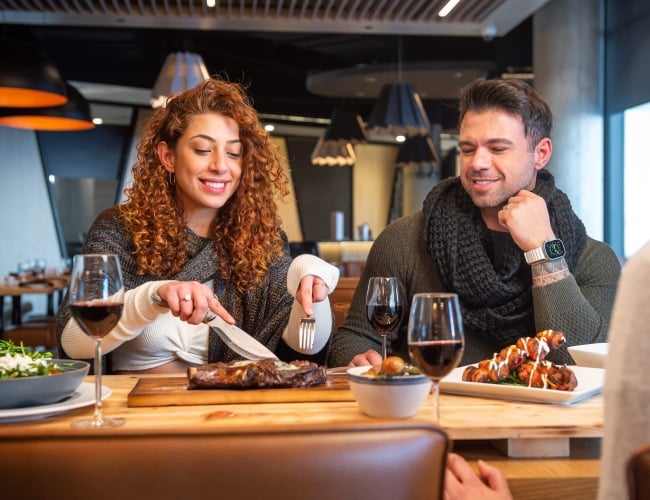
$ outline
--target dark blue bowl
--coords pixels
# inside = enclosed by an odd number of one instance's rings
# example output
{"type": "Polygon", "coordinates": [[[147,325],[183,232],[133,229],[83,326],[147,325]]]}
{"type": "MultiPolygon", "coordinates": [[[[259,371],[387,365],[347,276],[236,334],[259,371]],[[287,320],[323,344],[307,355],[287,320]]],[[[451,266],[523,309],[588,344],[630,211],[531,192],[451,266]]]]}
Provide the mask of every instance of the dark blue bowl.
{"type": "Polygon", "coordinates": [[[71,396],[81,384],[88,373],[90,366],[88,362],[60,359],[47,360],[62,367],[62,373],[51,375],[34,376],[4,379],[0,379],[0,409],[9,409],[45,405],[60,402],[71,396]]]}

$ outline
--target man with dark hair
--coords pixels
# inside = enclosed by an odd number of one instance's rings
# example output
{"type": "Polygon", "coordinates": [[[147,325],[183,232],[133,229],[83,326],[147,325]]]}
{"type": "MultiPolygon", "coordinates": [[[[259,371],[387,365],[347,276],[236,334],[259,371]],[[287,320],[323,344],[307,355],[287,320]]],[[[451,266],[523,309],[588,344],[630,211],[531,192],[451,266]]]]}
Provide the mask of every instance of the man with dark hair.
{"type": "Polygon", "coordinates": [[[427,196],[421,211],[397,220],[388,226],[373,244],[346,320],[333,337],[329,355],[330,366],[379,364],[381,341],[368,322],[365,309],[365,292],[370,276],[396,276],[402,283],[406,307],[399,326],[388,338],[390,353],[408,359],[407,335],[408,311],[412,296],[417,292],[449,291],[459,294],[463,314],[466,343],[461,364],[470,364],[490,357],[518,339],[546,329],[562,330],[568,342],[548,355],[548,359],[557,363],[572,363],[566,346],[605,341],[621,265],[610,247],[589,237],[582,222],[574,212],[567,196],[555,186],[553,175],[544,169],[552,154],[552,114],[549,107],[529,85],[515,80],[481,80],[466,85],[461,92],[459,128],[460,176],[440,181],[427,196]]]}

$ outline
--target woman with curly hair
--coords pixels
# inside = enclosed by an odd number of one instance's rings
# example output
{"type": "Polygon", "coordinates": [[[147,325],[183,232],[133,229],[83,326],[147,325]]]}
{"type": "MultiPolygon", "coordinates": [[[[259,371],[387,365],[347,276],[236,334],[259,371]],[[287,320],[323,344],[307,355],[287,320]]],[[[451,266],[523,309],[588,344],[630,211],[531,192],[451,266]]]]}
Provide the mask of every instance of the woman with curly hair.
{"type": "MultiPolygon", "coordinates": [[[[127,202],[100,213],[90,229],[81,253],[114,253],[120,257],[126,290],[123,316],[115,329],[102,340],[113,371],[166,372],[184,370],[189,366],[238,358],[202,320],[209,309],[231,324],[236,324],[287,361],[324,351],[333,327],[328,295],[338,283],[338,269],[313,255],[302,255],[291,261],[286,236],[281,227],[275,198],[288,194],[287,181],[276,154],[242,85],[212,78],[169,99],[166,107],[157,109],[146,125],[133,170],[133,184],[126,190],[127,202]],[[316,339],[311,349],[299,349],[297,334],[299,319],[306,314],[316,317],[316,339]]],[[[63,351],[73,359],[92,359],[95,344],[71,318],[66,301],[58,314],[57,331],[63,351]]]]}

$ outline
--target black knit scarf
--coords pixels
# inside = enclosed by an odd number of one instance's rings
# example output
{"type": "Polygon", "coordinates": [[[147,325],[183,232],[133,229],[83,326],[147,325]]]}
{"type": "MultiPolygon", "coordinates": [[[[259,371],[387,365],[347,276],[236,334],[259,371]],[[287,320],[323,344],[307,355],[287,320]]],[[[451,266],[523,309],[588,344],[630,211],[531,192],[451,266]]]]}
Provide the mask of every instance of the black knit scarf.
{"type": "MultiPolygon", "coordinates": [[[[423,204],[425,223],[425,244],[429,254],[438,267],[445,289],[458,293],[464,316],[465,330],[505,345],[522,336],[530,336],[534,331],[534,320],[531,288],[532,280],[530,266],[526,264],[523,253],[509,237],[503,241],[498,249],[494,248],[491,234],[481,217],[480,212],[462,186],[459,177],[441,181],[429,194],[423,204]],[[494,255],[495,249],[501,255],[494,255]]],[[[569,269],[573,272],[586,241],[586,232],[583,224],[574,212],[567,195],[555,187],[553,176],[545,169],[538,172],[534,193],[542,197],[547,203],[551,225],[556,236],[564,242],[569,269]]]]}

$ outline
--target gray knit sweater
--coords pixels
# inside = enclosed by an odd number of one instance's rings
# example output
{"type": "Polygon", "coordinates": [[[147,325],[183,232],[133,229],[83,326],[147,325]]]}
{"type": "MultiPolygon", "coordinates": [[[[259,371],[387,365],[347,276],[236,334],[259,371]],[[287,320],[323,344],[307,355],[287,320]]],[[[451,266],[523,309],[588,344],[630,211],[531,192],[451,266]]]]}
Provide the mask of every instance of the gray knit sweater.
{"type": "MultiPolygon", "coordinates": [[[[405,288],[407,303],[400,325],[388,338],[388,352],[409,359],[407,341],[408,307],[414,294],[422,292],[444,291],[437,266],[429,256],[425,247],[423,215],[421,211],[391,223],[379,236],[372,246],[345,322],[333,336],[329,354],[329,366],[342,366],[348,364],[355,355],[371,349],[381,352],[381,340],[371,327],[366,317],[365,294],[369,276],[397,276],[405,288]]],[[[536,330],[553,329],[564,332],[567,339],[566,346],[548,356],[554,362],[573,363],[566,349],[567,346],[605,341],[618,279],[620,272],[620,264],[617,257],[610,247],[603,243],[589,238],[580,257],[575,273],[567,278],[547,286],[532,288],[532,293],[536,330]]],[[[482,338],[465,330],[466,344],[461,365],[469,364],[490,357],[504,347],[497,342],[482,338]]]]}
{"type": "MultiPolygon", "coordinates": [[[[214,279],[215,291],[223,305],[236,320],[236,324],[274,351],[283,343],[281,339],[282,333],[288,321],[294,299],[287,290],[287,273],[291,260],[287,246],[285,255],[272,266],[266,279],[262,285],[245,293],[239,292],[233,284],[215,276],[215,259],[210,257],[208,252],[205,258],[199,258],[176,276],[144,276],[136,274],[137,264],[134,257],[132,239],[130,234],[124,226],[117,209],[113,207],[101,213],[94,222],[90,230],[82,253],[113,253],[119,256],[124,278],[125,288],[129,290],[149,281],[165,279],[182,279],[203,282],[209,279],[214,279]]],[[[217,335],[211,332],[209,339],[209,349],[208,358],[210,362],[236,360],[239,356],[226,347],[217,335]]],[[[57,318],[57,334],[59,338],[70,316],[67,299],[62,305],[57,318]]],[[[287,355],[289,359],[295,359],[295,352],[291,351],[287,355]]],[[[191,242],[193,247],[201,246],[201,242],[191,242]]]]}

